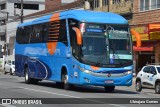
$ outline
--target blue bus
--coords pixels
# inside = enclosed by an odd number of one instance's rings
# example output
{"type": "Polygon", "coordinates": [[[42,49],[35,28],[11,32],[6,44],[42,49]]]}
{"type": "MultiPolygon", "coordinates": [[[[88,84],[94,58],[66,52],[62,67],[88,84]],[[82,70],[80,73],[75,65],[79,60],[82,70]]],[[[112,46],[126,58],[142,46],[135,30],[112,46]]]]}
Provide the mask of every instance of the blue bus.
{"type": "Polygon", "coordinates": [[[15,74],[20,77],[25,77],[25,81],[27,84],[32,83],[37,83],[38,81],[45,80],[55,81],[57,85],[60,85],[64,87],[64,89],[70,89],[74,85],[86,85],[103,86],[106,92],[112,92],[115,88],[115,86],[132,86],[133,68],[132,41],[128,21],[121,16],[120,15],[108,12],[99,12],[84,10],[67,10],[44,16],[43,16],[32,21],[23,23],[17,26],[17,30],[15,48],[15,74]]]}

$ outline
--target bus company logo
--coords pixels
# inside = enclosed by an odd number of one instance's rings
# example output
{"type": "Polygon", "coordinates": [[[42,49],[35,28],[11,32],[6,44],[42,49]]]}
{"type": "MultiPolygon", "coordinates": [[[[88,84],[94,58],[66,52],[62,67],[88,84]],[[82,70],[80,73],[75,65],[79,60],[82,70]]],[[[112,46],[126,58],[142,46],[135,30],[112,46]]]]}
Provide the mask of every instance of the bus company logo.
{"type": "Polygon", "coordinates": [[[2,104],[11,104],[11,99],[2,99],[2,104]]]}
{"type": "Polygon", "coordinates": [[[107,76],[110,77],[111,77],[111,73],[108,73],[107,76]]]}

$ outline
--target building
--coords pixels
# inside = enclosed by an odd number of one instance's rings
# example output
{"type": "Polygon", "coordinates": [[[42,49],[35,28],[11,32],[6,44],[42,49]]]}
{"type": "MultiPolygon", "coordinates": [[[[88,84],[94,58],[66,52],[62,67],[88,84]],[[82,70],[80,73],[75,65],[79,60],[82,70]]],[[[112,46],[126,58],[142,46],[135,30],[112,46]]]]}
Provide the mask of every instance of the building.
{"type": "MultiPolygon", "coordinates": [[[[14,20],[21,16],[21,0],[0,0],[0,58],[4,58],[3,59],[7,56],[13,55],[14,57],[14,45],[16,30],[17,25],[20,23],[20,20],[14,20]]],[[[35,13],[39,11],[45,10],[45,0],[23,0],[23,15],[27,15],[33,13],[35,13]]]]}
{"type": "Polygon", "coordinates": [[[45,10],[48,10],[54,8],[59,8],[61,5],[61,0],[45,0],[45,10]]]}
{"type": "Polygon", "coordinates": [[[62,7],[61,6],[71,3],[76,1],[78,0],[45,0],[45,10],[49,10],[55,8],[58,10],[62,7]]]}
{"type": "MultiPolygon", "coordinates": [[[[134,49],[135,59],[137,62],[137,67],[141,67],[148,63],[160,63],[160,26],[160,0],[134,0],[133,9],[133,16],[132,20],[130,24],[132,29],[136,31],[136,32],[140,34],[141,40],[141,46],[134,49]]],[[[133,41],[137,41],[134,39],[133,37],[133,41]]]]}

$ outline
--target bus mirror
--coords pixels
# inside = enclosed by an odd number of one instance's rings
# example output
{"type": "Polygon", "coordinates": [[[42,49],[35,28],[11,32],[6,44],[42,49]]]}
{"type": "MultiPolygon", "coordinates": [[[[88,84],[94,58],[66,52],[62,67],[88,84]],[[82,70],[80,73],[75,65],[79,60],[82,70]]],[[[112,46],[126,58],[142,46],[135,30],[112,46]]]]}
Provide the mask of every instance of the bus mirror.
{"type": "Polygon", "coordinates": [[[82,37],[81,32],[78,28],[74,27],[72,29],[76,32],[77,42],[78,45],[82,45],[82,37]]]}

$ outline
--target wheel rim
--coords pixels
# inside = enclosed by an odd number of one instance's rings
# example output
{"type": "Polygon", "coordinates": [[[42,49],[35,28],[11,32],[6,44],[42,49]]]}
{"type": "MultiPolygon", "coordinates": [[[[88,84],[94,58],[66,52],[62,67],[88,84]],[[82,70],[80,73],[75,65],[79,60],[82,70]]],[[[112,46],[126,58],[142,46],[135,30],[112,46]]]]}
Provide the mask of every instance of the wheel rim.
{"type": "Polygon", "coordinates": [[[68,80],[68,75],[65,75],[64,78],[64,84],[67,84],[68,80]]]}
{"type": "Polygon", "coordinates": [[[136,90],[140,90],[140,83],[138,81],[136,84],[136,90]]]}

